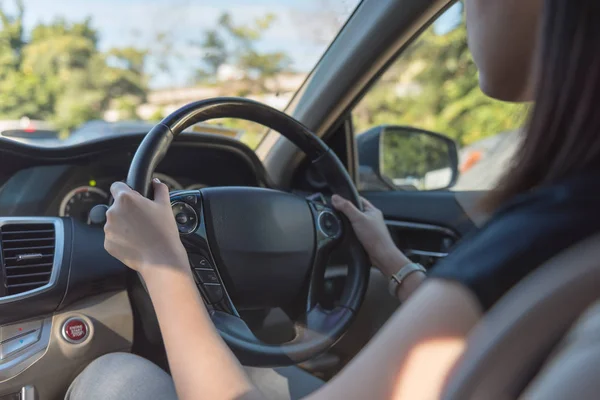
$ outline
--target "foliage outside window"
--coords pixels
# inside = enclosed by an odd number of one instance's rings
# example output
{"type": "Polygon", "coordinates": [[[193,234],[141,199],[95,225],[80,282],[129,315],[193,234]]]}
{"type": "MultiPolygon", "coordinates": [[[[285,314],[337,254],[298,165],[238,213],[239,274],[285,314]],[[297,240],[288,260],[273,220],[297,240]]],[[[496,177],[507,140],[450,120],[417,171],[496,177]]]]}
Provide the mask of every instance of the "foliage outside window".
{"type": "Polygon", "coordinates": [[[408,131],[404,131],[400,134],[395,134],[393,130],[383,135],[381,145],[384,150],[381,154],[381,175],[388,178],[398,187],[412,187],[422,190],[427,190],[427,178],[437,171],[448,172],[448,178],[451,164],[447,146],[438,139],[419,133],[412,134],[408,131]]]}
{"type": "Polygon", "coordinates": [[[491,99],[482,93],[479,87],[477,68],[467,47],[467,34],[462,4],[456,3],[413,42],[381,77],[354,109],[352,114],[355,132],[359,134],[372,127],[380,125],[403,125],[424,129],[445,135],[455,140],[459,147],[466,146],[488,137],[501,133],[518,129],[522,125],[526,109],[521,105],[501,102],[491,99]]]}

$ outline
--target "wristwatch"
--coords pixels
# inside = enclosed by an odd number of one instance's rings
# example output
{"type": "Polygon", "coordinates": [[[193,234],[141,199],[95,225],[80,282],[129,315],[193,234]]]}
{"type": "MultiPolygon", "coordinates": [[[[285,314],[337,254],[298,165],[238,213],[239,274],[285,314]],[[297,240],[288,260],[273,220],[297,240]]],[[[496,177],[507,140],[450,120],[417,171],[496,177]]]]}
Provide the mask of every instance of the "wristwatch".
{"type": "Polygon", "coordinates": [[[388,288],[389,293],[394,297],[397,297],[397,291],[399,287],[402,283],[408,276],[414,272],[419,271],[426,273],[426,269],[420,264],[416,263],[409,263],[401,268],[400,270],[391,276],[388,288]]]}

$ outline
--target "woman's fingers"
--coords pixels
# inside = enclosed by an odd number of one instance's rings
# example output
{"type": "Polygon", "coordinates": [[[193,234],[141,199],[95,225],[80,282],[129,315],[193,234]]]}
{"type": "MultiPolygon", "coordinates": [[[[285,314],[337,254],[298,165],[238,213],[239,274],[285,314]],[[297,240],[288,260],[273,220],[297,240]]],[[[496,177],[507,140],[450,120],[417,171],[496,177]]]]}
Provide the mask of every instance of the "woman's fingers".
{"type": "Polygon", "coordinates": [[[170,204],[170,199],[168,187],[157,178],[154,178],[153,181],[154,192],[154,196],[155,202],[163,204],[170,204]]]}
{"type": "Polygon", "coordinates": [[[376,207],[370,202],[365,198],[361,196],[360,199],[361,199],[364,210],[365,211],[369,210],[370,209],[376,209],[376,207]]]}
{"type": "MultiPolygon", "coordinates": [[[[131,196],[140,196],[138,192],[132,189],[126,184],[120,181],[116,181],[111,186],[110,191],[112,195],[115,200],[120,199],[131,196]]],[[[154,198],[157,203],[166,204],[170,204],[170,200],[168,187],[166,185],[156,178],[152,180],[154,191],[154,198]]]]}
{"type": "Polygon", "coordinates": [[[363,210],[362,212],[353,204],[349,201],[345,199],[338,195],[332,195],[332,202],[335,208],[343,213],[352,221],[363,216],[363,212],[372,211],[377,209],[373,204],[363,197],[359,197],[362,204],[363,210]]]}
{"type": "Polygon", "coordinates": [[[344,213],[351,223],[358,221],[363,216],[362,212],[355,207],[351,202],[345,199],[338,195],[332,195],[332,203],[335,208],[340,211],[344,213]]]}
{"type": "Polygon", "coordinates": [[[115,200],[120,197],[124,193],[132,194],[129,192],[133,192],[133,191],[128,185],[123,182],[119,181],[117,181],[112,184],[110,188],[110,191],[112,195],[115,200]]]}

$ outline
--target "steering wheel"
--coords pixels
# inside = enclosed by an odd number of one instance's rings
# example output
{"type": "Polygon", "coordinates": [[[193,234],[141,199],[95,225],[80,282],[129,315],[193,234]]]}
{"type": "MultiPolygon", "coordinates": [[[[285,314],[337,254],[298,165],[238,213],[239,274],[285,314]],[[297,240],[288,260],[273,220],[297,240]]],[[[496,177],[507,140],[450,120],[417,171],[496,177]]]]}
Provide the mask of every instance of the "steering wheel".
{"type": "MultiPolygon", "coordinates": [[[[217,330],[244,365],[261,366],[278,366],[291,365],[310,359],[331,347],[345,332],[355,317],[366,291],[370,266],[366,253],[354,234],[346,218],[323,202],[309,200],[287,192],[262,188],[238,187],[218,187],[171,193],[171,203],[182,241],[187,251],[197,284],[217,330]],[[273,344],[259,340],[239,316],[238,309],[265,309],[271,307],[282,307],[294,321],[295,337],[287,343],[273,344]],[[340,301],[333,309],[326,309],[318,303],[322,289],[327,258],[335,246],[342,246],[349,254],[347,279],[340,301]]],[[[129,186],[148,198],[152,174],[176,136],[193,124],[215,118],[238,118],[256,122],[279,132],[301,149],[326,180],[332,192],[349,199],[355,206],[360,207],[357,190],[341,162],[327,145],[298,121],[275,109],[257,102],[240,98],[213,98],[192,103],[177,110],[165,118],[148,133],[135,153],[126,179],[129,186]]]]}

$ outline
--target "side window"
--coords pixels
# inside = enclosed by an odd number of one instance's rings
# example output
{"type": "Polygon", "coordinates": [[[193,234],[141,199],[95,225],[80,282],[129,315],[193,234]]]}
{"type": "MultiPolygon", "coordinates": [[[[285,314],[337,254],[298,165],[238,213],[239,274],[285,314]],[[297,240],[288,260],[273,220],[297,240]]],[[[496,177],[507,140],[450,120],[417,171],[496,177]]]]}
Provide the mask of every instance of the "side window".
{"type": "Polygon", "coordinates": [[[410,45],[381,76],[352,111],[352,119],[357,136],[360,170],[360,190],[431,190],[449,187],[453,190],[486,190],[491,188],[502,173],[517,146],[520,129],[526,111],[523,106],[493,100],[484,95],[479,88],[477,70],[467,46],[466,27],[462,2],[458,2],[447,10],[410,45]],[[456,151],[452,143],[444,138],[451,138],[456,144],[456,151]]]}

